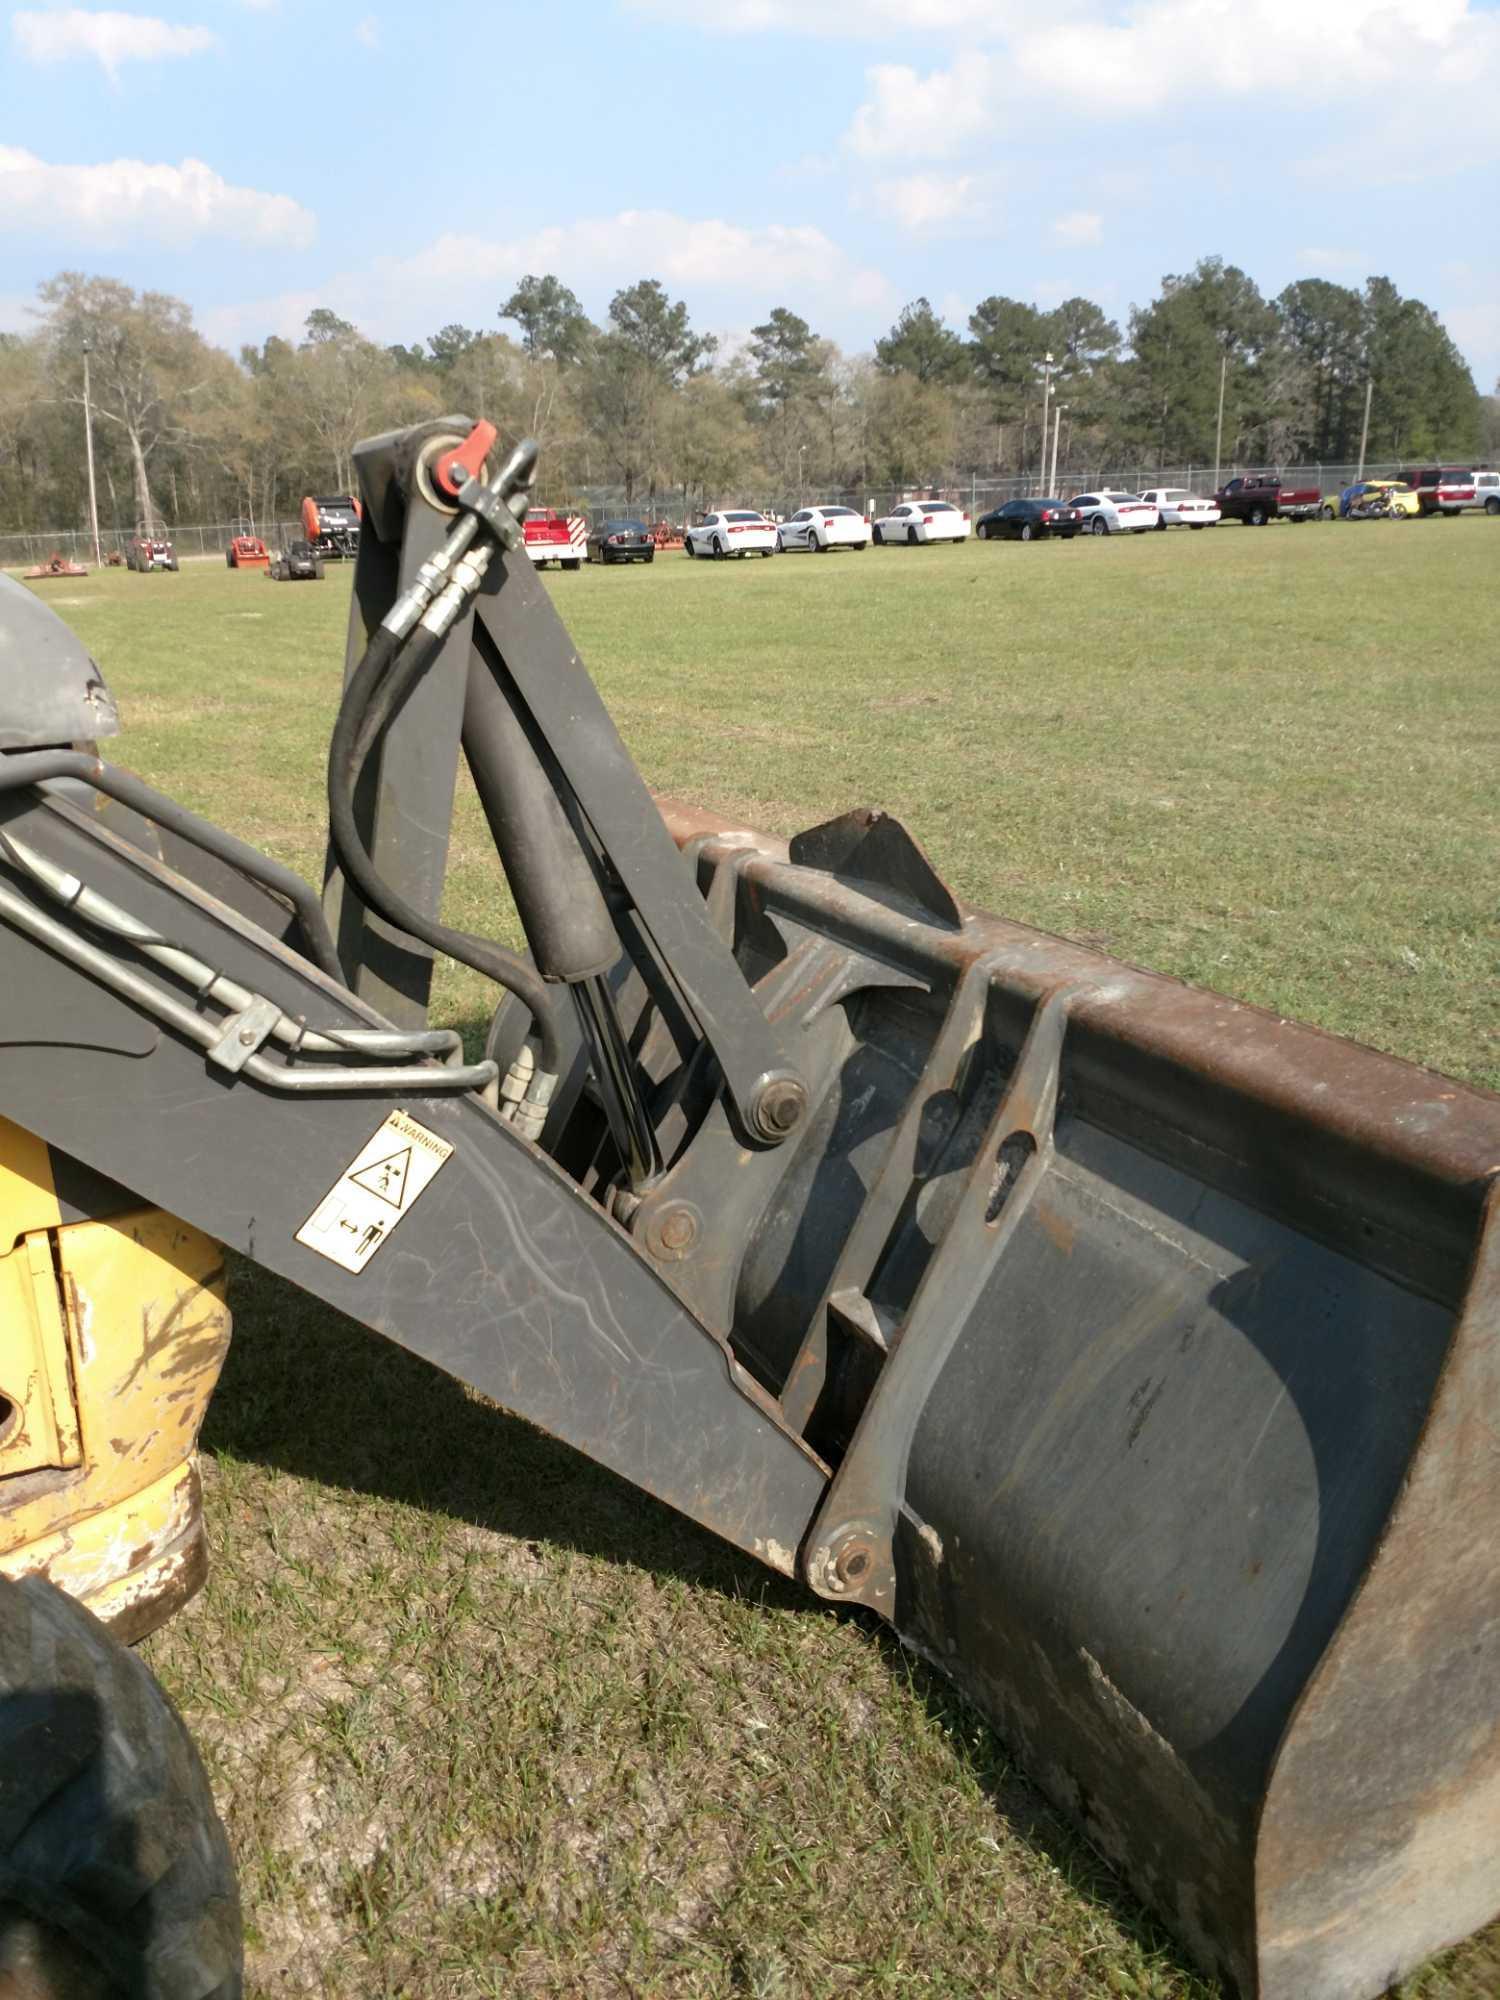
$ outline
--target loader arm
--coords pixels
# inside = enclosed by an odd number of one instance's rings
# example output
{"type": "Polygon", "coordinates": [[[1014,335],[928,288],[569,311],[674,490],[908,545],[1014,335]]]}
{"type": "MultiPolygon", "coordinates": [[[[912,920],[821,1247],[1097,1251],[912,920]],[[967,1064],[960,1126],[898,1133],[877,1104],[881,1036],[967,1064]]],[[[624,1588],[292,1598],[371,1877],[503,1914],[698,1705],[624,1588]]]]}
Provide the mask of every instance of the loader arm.
{"type": "Polygon", "coordinates": [[[487,472],[490,438],[451,420],[359,448],[364,510],[347,683],[333,740],[328,904],[339,974],[306,898],[182,814],[158,848],[147,798],[114,823],[62,786],[119,781],[25,762],[45,739],[0,717],[0,1109],[18,1124],[452,1373],[833,1602],[865,1605],[943,1666],[1017,1746],[1041,1783],[1233,1991],[1262,2000],[1358,2000],[1500,1906],[1499,1271],[1500,1101],[1428,1072],[958,905],[912,837],[883,813],[855,811],[786,843],[651,800],[517,540],[522,454],[487,472]],[[526,928],[529,962],[440,924],[442,868],[458,756],[465,755],[526,928]],[[508,985],[480,1062],[427,1022],[425,967],[444,948],[508,985]]]}

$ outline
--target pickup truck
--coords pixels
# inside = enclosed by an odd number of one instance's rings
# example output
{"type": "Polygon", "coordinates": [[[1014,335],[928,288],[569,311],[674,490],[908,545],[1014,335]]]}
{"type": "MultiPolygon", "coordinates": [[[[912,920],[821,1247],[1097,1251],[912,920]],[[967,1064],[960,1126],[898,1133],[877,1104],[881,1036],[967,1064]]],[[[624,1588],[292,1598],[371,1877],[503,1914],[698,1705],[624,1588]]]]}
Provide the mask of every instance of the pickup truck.
{"type": "Polygon", "coordinates": [[[1257,473],[1231,479],[1215,493],[1214,498],[1224,520],[1238,520],[1250,525],[1263,525],[1275,517],[1297,521],[1321,518],[1322,492],[1317,488],[1294,489],[1284,485],[1277,474],[1257,473]]]}
{"type": "Polygon", "coordinates": [[[586,549],[587,523],[575,518],[549,508],[532,508],[525,517],[523,532],[526,554],[537,567],[555,561],[563,568],[579,570],[586,549]]]}

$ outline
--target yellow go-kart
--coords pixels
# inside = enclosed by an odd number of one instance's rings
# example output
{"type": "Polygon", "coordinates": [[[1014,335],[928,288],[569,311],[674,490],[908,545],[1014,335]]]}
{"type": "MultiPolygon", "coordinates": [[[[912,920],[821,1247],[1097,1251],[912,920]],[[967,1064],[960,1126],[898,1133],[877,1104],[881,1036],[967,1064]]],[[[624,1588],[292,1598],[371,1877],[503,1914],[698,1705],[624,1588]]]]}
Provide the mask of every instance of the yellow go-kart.
{"type": "Polygon", "coordinates": [[[1414,518],[1421,512],[1416,490],[1404,482],[1391,480],[1365,481],[1346,489],[1341,497],[1340,514],[1344,519],[1369,519],[1386,518],[1400,520],[1414,518]]]}

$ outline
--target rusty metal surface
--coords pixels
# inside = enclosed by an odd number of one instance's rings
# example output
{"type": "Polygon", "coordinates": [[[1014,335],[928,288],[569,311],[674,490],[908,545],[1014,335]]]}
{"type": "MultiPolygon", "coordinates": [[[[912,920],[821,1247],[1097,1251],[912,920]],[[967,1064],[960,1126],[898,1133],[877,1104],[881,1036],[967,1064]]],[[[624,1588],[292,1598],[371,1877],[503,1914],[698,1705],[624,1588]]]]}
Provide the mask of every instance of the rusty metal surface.
{"type": "Polygon", "coordinates": [[[823,1206],[836,1251],[780,1388],[785,1408],[835,1463],[828,1497],[803,1553],[810,1583],[829,1598],[875,1607],[972,1694],[1045,1787],[1231,1990],[1263,2000],[1359,2000],[1496,1913],[1500,1896],[1500,1292],[1495,1219],[1500,1100],[1433,1073],[989,915],[965,911],[957,933],[858,879],[789,865],[788,845],[670,802],[662,809],[712,902],[731,878],[743,954],[766,930],[833,940],[909,972],[930,1003],[925,1030],[877,999],[857,1017],[865,1053],[887,1046],[886,1088],[911,1068],[911,1093],[841,1211],[837,1189],[823,1206]]]}

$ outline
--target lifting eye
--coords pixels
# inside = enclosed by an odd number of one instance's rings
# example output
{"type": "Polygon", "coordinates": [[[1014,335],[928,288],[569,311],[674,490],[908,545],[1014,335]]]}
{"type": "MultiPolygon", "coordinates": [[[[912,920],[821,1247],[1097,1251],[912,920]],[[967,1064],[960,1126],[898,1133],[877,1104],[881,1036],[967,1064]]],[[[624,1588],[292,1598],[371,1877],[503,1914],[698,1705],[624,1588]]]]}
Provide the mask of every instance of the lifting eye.
{"type": "Polygon", "coordinates": [[[3,1391],[0,1391],[0,1449],[3,1449],[12,1442],[21,1426],[22,1412],[17,1402],[3,1391]]]}

